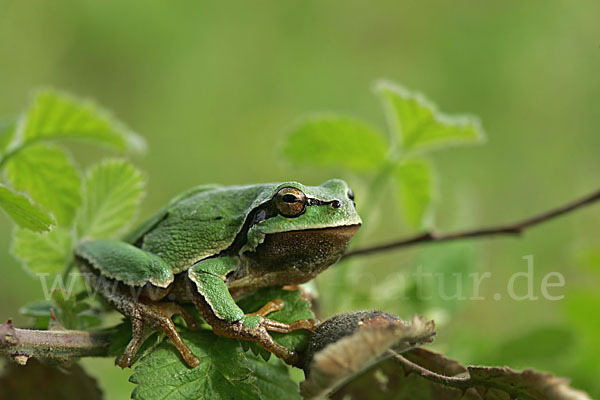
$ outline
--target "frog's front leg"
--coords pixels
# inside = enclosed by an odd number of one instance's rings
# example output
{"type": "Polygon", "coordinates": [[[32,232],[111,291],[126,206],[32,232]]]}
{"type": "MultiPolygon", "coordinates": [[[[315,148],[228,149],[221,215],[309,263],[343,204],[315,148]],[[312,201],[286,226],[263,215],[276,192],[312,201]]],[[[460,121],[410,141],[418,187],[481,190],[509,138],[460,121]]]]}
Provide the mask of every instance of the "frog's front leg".
{"type": "Polygon", "coordinates": [[[188,271],[193,299],[195,306],[206,322],[212,326],[214,333],[220,335],[243,340],[255,341],[290,365],[295,365],[298,361],[298,354],[275,342],[268,331],[273,331],[285,333],[300,329],[314,330],[318,323],[314,320],[300,320],[290,324],[283,323],[266,318],[268,314],[284,307],[283,301],[278,299],[272,300],[255,313],[245,314],[233,300],[225,283],[225,276],[236,268],[236,263],[234,259],[229,257],[222,257],[203,260],[195,265],[188,271]]]}

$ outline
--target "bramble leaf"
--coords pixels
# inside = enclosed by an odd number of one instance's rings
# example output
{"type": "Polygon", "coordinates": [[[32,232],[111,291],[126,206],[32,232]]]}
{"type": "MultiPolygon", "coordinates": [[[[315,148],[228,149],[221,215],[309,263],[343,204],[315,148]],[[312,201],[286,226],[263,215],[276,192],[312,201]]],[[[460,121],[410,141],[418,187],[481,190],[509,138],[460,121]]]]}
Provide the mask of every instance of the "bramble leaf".
{"type": "Polygon", "coordinates": [[[284,145],[283,152],[288,159],[297,164],[308,163],[315,165],[343,168],[355,171],[374,170],[383,162],[387,151],[387,145],[383,136],[376,129],[361,121],[350,117],[331,115],[312,116],[302,121],[293,128],[284,145]]]}
{"type": "Polygon", "coordinates": [[[84,207],[79,219],[78,229],[80,237],[95,238],[107,238],[114,237],[126,229],[134,216],[144,194],[145,181],[142,173],[126,160],[113,159],[106,160],[90,169],[87,174],[85,181],[84,200],[84,207]]]}
{"type": "Polygon", "coordinates": [[[22,140],[26,141],[41,139],[76,138],[88,140],[115,148],[119,150],[134,150],[143,151],[146,142],[141,137],[126,127],[109,113],[90,100],[82,100],[68,94],[46,89],[36,93],[32,103],[24,116],[22,131],[22,140]]]}
{"type": "Polygon", "coordinates": [[[71,232],[57,226],[52,232],[46,233],[40,233],[25,229],[17,229],[14,236],[11,250],[14,256],[19,259],[24,267],[32,273],[58,273],[64,270],[71,258],[72,244],[71,232]]]}
{"type": "Polygon", "coordinates": [[[51,309],[53,305],[50,301],[35,301],[25,305],[19,309],[19,314],[30,317],[34,319],[33,328],[36,329],[48,329],[51,316],[50,308],[51,309]]]}
{"type": "Polygon", "coordinates": [[[433,170],[427,160],[419,158],[412,158],[397,164],[395,176],[397,196],[399,201],[399,205],[406,219],[412,227],[421,228],[431,224],[429,212],[430,212],[433,198],[433,170]]]}
{"type": "Polygon", "coordinates": [[[6,166],[6,175],[16,189],[28,193],[35,201],[53,214],[60,226],[70,226],[81,203],[81,178],[75,165],[66,152],[57,146],[39,143],[24,148],[8,159],[6,166]]]}
{"type": "Polygon", "coordinates": [[[255,356],[247,355],[246,365],[253,371],[256,378],[255,384],[259,389],[264,399],[300,399],[298,392],[298,384],[290,378],[288,368],[281,360],[274,357],[268,362],[255,356]]]}
{"type": "Polygon", "coordinates": [[[5,186],[0,184],[0,206],[16,224],[23,228],[29,229],[37,232],[50,231],[55,224],[53,217],[33,203],[27,196],[16,192],[5,186]]]}
{"type": "Polygon", "coordinates": [[[397,140],[400,152],[419,151],[456,144],[477,142],[483,140],[485,136],[477,117],[465,115],[449,116],[438,111],[436,106],[420,94],[411,92],[400,86],[387,81],[378,81],[375,86],[375,90],[382,100],[388,119],[388,123],[393,134],[397,140]]]}
{"type": "Polygon", "coordinates": [[[290,398],[297,395],[293,392],[286,392],[282,398],[279,392],[293,387],[297,391],[297,386],[291,382],[286,368],[272,367],[263,362],[259,367],[260,361],[248,361],[248,356],[242,351],[238,341],[218,336],[209,331],[189,332],[181,327],[180,334],[193,352],[202,360],[198,367],[190,368],[185,364],[177,351],[170,341],[166,340],[141,359],[130,379],[131,382],[138,385],[132,393],[132,399],[152,400],[156,399],[167,400],[200,398],[205,399],[271,399],[290,398]],[[270,382],[276,381],[279,386],[279,391],[271,390],[270,382]],[[258,376],[269,379],[257,384],[258,376]]]}
{"type": "Polygon", "coordinates": [[[50,322],[53,310],[58,321],[63,328],[70,329],[84,330],[99,325],[102,321],[99,312],[91,306],[88,302],[78,300],[76,295],[57,288],[51,295],[51,301],[38,301],[26,304],[19,310],[20,314],[34,318],[36,329],[49,329],[50,322]]]}

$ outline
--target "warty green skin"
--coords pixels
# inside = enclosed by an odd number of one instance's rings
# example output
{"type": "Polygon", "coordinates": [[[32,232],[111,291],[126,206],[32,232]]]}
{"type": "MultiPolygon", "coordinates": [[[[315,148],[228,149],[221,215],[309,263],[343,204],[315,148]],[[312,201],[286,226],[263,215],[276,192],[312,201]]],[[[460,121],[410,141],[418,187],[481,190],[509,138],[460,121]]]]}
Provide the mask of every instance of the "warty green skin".
{"type": "MultiPolygon", "coordinates": [[[[221,187],[213,185],[194,188],[173,199],[166,207],[128,236],[125,242],[110,240],[83,241],[76,250],[76,256],[84,260],[102,275],[130,286],[143,286],[149,284],[161,288],[168,288],[172,283],[175,275],[186,272],[218,318],[231,322],[243,319],[243,313],[235,304],[227,287],[234,288],[239,293],[264,286],[303,283],[337,260],[342,254],[316,254],[304,261],[293,260],[286,265],[285,254],[282,262],[273,263],[253,260],[254,254],[267,235],[305,231],[308,235],[324,228],[340,228],[360,225],[361,221],[349,196],[349,188],[344,181],[335,179],[318,186],[307,186],[294,182],[221,187]],[[274,213],[270,205],[277,192],[284,187],[298,188],[317,205],[307,206],[303,214],[292,218],[274,213]],[[301,262],[319,264],[315,268],[301,262]],[[331,206],[336,200],[338,207],[331,206]],[[270,217],[262,220],[266,214],[270,217]]],[[[318,250],[327,253],[327,249],[318,250]]]]}

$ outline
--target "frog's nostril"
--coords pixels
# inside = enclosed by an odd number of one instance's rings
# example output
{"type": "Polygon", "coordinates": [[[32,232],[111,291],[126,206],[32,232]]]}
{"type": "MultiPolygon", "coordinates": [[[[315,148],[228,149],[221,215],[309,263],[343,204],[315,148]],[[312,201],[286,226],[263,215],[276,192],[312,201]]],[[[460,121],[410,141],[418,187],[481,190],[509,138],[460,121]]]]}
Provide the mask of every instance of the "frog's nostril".
{"type": "Polygon", "coordinates": [[[331,203],[332,207],[335,208],[339,208],[341,206],[341,202],[338,200],[333,200],[331,203]]]}

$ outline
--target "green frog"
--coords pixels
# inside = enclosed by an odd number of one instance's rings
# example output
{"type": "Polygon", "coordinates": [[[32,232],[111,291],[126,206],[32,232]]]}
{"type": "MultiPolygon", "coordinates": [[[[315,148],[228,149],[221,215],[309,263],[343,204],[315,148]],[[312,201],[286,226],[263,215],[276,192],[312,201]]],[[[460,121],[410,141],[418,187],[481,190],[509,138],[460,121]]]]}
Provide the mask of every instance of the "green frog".
{"type": "Polygon", "coordinates": [[[76,249],[75,257],[88,282],[116,309],[131,320],[132,338],[118,362],[122,368],[130,366],[145,339],[156,331],[163,331],[174,344],[187,364],[192,367],[199,365],[200,360],[182,340],[171,318],[179,314],[191,329],[199,328],[198,322],[181,304],[192,303],[216,334],[243,340],[255,341],[291,365],[298,364],[298,354],[275,342],[269,333],[273,331],[285,333],[300,329],[315,330],[316,320],[300,320],[287,324],[269,319],[268,314],[285,306],[281,300],[275,298],[253,314],[245,314],[234,300],[263,287],[293,285],[307,282],[340,259],[351,238],[361,226],[361,220],[356,210],[353,192],[343,180],[332,179],[319,186],[307,186],[294,182],[232,186],[205,185],[194,188],[174,198],[169,204],[123,240],[83,240],[76,249]]]}

